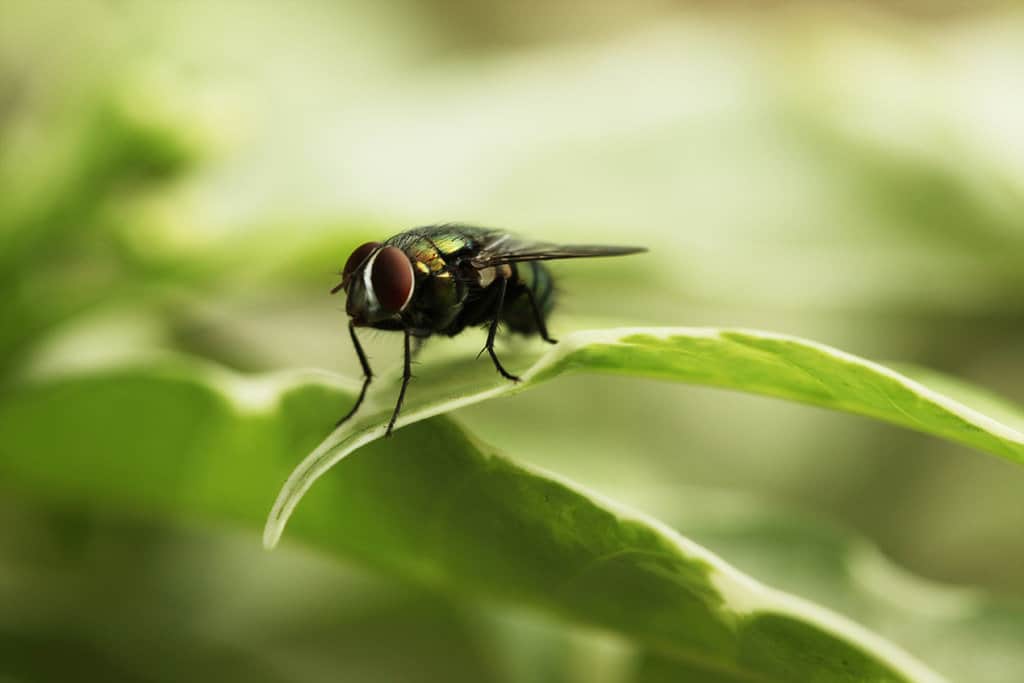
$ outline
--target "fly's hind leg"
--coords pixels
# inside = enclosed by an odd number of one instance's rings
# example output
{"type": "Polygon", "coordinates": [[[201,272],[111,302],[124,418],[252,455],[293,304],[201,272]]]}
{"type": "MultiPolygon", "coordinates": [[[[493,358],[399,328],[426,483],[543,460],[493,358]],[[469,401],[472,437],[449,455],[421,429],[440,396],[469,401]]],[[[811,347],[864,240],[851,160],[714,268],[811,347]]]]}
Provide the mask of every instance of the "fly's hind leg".
{"type": "Polygon", "coordinates": [[[544,341],[551,344],[556,344],[557,340],[550,337],[546,327],[546,322],[536,301],[532,288],[528,287],[524,287],[534,318],[539,334],[544,341]]]}
{"type": "Polygon", "coordinates": [[[498,296],[494,316],[490,324],[488,332],[487,341],[484,349],[488,352],[498,372],[505,378],[515,382],[520,381],[519,377],[510,373],[503,367],[498,358],[494,349],[494,343],[497,330],[503,307],[507,285],[507,280],[503,278],[500,280],[498,296]]]}

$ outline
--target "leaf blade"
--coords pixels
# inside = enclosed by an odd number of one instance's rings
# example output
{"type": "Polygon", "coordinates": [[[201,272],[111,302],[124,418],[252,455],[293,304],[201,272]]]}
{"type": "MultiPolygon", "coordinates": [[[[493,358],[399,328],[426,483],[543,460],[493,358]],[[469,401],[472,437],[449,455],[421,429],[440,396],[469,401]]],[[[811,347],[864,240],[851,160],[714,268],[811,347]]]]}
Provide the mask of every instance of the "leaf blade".
{"type": "MultiPolygon", "coordinates": [[[[887,367],[819,343],[787,335],[739,329],[695,328],[625,328],[572,333],[557,345],[536,356],[519,383],[513,384],[466,369],[462,359],[429,367],[422,383],[430,388],[430,394],[411,390],[398,427],[486,400],[516,393],[566,372],[600,372],[641,376],[745,391],[872,417],[958,442],[1024,465],[1024,434],[887,367]]],[[[388,411],[382,408],[341,426],[295,469],[276,500],[265,527],[264,544],[274,547],[295,507],[317,478],[358,448],[383,435],[388,411]]],[[[383,391],[373,394],[378,406],[383,391]]]]}

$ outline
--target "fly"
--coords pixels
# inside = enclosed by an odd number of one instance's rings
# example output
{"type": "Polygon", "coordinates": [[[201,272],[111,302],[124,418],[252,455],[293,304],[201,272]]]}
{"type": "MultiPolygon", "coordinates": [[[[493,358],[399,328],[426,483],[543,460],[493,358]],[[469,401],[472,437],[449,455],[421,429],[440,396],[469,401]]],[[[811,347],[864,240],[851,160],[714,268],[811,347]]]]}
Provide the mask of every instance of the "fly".
{"type": "Polygon", "coordinates": [[[364,375],[359,395],[351,410],[336,423],[340,425],[357,413],[374,375],[356,333],[357,326],[404,332],[404,362],[401,389],[385,435],[390,435],[399,415],[411,376],[412,340],[420,342],[433,335],[453,337],[468,327],[486,326],[488,331],[485,348],[498,372],[508,380],[519,381],[500,362],[493,346],[499,322],[515,333],[540,336],[544,341],[554,344],[545,322],[556,301],[551,273],[542,262],[549,260],[627,255],[647,250],[641,247],[582,245],[563,245],[523,240],[503,231],[453,224],[416,227],[381,242],[368,242],[356,248],[345,263],[341,281],[330,292],[346,291],[350,335],[364,375]]]}

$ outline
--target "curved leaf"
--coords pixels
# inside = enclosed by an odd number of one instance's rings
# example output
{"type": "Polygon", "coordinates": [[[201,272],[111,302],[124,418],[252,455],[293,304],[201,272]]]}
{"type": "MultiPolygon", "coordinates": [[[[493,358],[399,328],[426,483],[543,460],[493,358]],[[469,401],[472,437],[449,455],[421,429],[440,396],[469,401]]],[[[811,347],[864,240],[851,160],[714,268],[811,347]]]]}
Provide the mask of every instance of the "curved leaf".
{"type": "MultiPolygon", "coordinates": [[[[614,631],[641,647],[708,675],[775,683],[794,681],[937,681],[941,679],[894,646],[844,618],[801,599],[764,586],[662,524],[542,472],[513,463],[470,438],[451,420],[436,418],[415,425],[348,458],[311,493],[293,525],[296,535],[322,548],[358,560],[393,575],[460,593],[528,604],[574,621],[614,631]]],[[[334,416],[338,404],[354,396],[328,375],[295,373],[251,380],[190,363],[166,363],[51,380],[0,399],[0,431],[5,434],[0,467],[4,487],[56,498],[237,521],[257,528],[271,490],[297,454],[308,448],[334,416]]]]}
{"type": "MultiPolygon", "coordinates": [[[[488,365],[470,362],[458,354],[451,360],[421,364],[426,371],[411,385],[398,427],[475,403],[520,391],[530,386],[569,371],[603,372],[657,378],[741,390],[869,416],[955,441],[1024,464],[1024,434],[886,367],[821,344],[789,336],[756,331],[701,328],[628,328],[573,333],[541,355],[519,355],[505,365],[514,368],[530,362],[519,383],[510,383],[495,375],[488,365]]],[[[289,478],[272,509],[263,540],[268,547],[275,546],[295,506],[316,479],[351,452],[383,436],[396,389],[386,384],[372,395],[361,415],[340,427],[300,464],[289,478]]]]}

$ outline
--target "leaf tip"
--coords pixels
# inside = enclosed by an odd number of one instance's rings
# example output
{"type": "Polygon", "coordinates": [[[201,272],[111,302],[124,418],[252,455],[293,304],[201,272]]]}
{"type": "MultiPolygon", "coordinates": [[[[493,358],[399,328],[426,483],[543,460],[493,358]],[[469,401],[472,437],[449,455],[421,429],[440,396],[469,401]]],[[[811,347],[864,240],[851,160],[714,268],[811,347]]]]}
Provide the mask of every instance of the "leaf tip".
{"type": "Polygon", "coordinates": [[[262,543],[265,550],[270,551],[274,550],[279,542],[282,534],[283,528],[279,520],[272,516],[267,522],[264,529],[262,543]]]}

